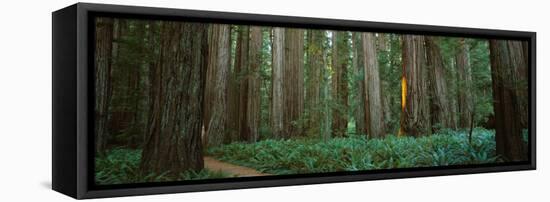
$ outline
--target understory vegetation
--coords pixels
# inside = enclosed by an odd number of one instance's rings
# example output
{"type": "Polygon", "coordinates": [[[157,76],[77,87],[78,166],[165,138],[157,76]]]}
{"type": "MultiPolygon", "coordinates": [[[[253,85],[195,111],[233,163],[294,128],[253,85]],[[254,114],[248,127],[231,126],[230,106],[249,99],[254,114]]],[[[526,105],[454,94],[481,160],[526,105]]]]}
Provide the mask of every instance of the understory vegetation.
{"type": "Polygon", "coordinates": [[[180,173],[172,173],[168,172],[160,173],[150,173],[147,175],[141,175],[140,173],[139,166],[141,158],[141,150],[135,149],[112,149],[102,156],[96,158],[95,165],[96,172],[95,179],[96,184],[124,184],[131,183],[154,182],[160,182],[204,179],[217,178],[221,178],[232,177],[222,172],[215,172],[205,169],[198,171],[187,170],[180,173]]]}
{"type": "Polygon", "coordinates": [[[240,143],[234,143],[215,148],[208,149],[208,154],[218,159],[240,165],[254,168],[262,172],[274,174],[292,174],[347,171],[372,170],[381,169],[441,166],[493,163],[502,161],[495,153],[494,131],[480,128],[473,130],[471,145],[469,142],[468,133],[449,130],[445,130],[433,135],[416,138],[391,136],[381,139],[367,139],[363,136],[353,136],[341,138],[333,138],[328,140],[316,139],[266,140],[252,144],[240,143]]]}

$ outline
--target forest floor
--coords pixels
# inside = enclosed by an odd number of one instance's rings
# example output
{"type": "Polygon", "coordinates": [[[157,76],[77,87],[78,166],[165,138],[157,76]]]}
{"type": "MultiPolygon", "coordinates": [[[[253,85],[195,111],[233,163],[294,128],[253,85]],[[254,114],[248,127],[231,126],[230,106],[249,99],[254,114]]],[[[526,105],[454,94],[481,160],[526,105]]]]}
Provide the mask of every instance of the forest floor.
{"type": "Polygon", "coordinates": [[[263,173],[256,170],[255,169],[242,166],[240,166],[228,163],[217,160],[212,157],[206,156],[204,159],[205,168],[212,171],[217,172],[222,172],[229,175],[237,177],[263,176],[267,176],[272,174],[263,173]]]}
{"type": "Polygon", "coordinates": [[[207,154],[211,157],[226,162],[255,169],[259,171],[276,175],[349,171],[358,171],[402,168],[425,167],[495,163],[503,161],[495,154],[494,130],[489,130],[482,128],[475,128],[470,142],[467,131],[442,130],[435,134],[416,138],[408,136],[400,137],[390,135],[384,138],[373,138],[369,139],[365,136],[351,136],[327,140],[310,138],[306,139],[276,140],[268,139],[252,143],[237,142],[208,149],[207,154]]]}

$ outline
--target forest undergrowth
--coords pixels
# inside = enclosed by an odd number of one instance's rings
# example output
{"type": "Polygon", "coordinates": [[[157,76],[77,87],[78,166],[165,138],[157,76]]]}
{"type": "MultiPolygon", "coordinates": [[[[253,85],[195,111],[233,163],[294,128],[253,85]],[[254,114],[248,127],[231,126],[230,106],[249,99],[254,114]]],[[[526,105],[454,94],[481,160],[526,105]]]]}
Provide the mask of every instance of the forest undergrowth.
{"type": "MultiPolygon", "coordinates": [[[[470,144],[467,131],[442,130],[434,135],[415,138],[408,136],[401,137],[391,136],[380,139],[369,139],[365,136],[353,136],[324,140],[319,138],[313,139],[309,138],[285,140],[277,140],[269,139],[250,144],[238,142],[206,150],[206,154],[222,161],[252,168],[262,172],[273,174],[293,174],[350,171],[421,167],[494,163],[503,161],[495,153],[494,131],[476,127],[473,132],[470,144]]],[[[104,155],[96,159],[96,183],[101,184],[112,184],[190,180],[232,177],[220,172],[215,172],[204,169],[200,171],[187,171],[179,173],[151,173],[147,175],[140,174],[139,165],[141,158],[141,150],[137,149],[116,148],[110,150],[104,155]]]]}
{"type": "Polygon", "coordinates": [[[468,133],[464,131],[443,130],[436,134],[417,138],[408,136],[404,137],[391,136],[381,139],[368,139],[364,136],[353,136],[341,138],[333,138],[329,140],[316,139],[288,140],[265,140],[253,144],[235,143],[209,149],[208,154],[220,160],[254,168],[260,171],[275,174],[293,174],[350,171],[438,166],[459,165],[494,163],[502,161],[495,153],[494,131],[481,128],[477,128],[473,131],[471,143],[469,141],[468,133]]]}

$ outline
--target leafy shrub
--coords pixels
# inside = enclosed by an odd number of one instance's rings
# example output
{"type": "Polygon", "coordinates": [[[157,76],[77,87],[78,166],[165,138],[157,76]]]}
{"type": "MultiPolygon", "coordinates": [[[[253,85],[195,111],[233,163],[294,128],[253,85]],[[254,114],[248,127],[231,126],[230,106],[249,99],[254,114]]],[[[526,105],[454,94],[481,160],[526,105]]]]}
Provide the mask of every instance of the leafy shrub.
{"type": "Polygon", "coordinates": [[[349,171],[400,168],[458,165],[489,163],[500,161],[495,152],[494,132],[477,127],[474,131],[471,144],[468,141],[468,133],[449,130],[442,130],[437,134],[418,138],[389,136],[382,139],[368,139],[364,136],[353,136],[342,138],[334,138],[326,141],[319,139],[275,140],[265,140],[252,144],[236,143],[208,149],[207,153],[220,160],[254,168],[260,171],[275,174],[290,174],[324,172],[349,171]]]}

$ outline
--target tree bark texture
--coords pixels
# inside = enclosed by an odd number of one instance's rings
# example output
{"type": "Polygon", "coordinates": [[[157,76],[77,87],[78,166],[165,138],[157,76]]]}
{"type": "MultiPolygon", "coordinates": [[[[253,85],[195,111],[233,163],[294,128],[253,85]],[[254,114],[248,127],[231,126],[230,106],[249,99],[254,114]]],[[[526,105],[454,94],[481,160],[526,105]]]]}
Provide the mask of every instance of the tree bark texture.
{"type": "Polygon", "coordinates": [[[304,31],[301,29],[286,28],[285,39],[285,54],[284,71],[283,94],[284,103],[283,116],[285,132],[285,138],[290,138],[294,136],[302,136],[303,123],[302,116],[304,109],[304,60],[303,62],[304,54],[304,31]]]}
{"type": "Polygon", "coordinates": [[[207,93],[209,101],[206,107],[209,109],[208,122],[205,129],[206,143],[209,147],[221,146],[226,140],[228,131],[226,130],[227,124],[228,108],[228,98],[227,94],[230,68],[230,26],[228,25],[216,24],[211,26],[211,34],[209,48],[209,58],[207,74],[210,78],[207,83],[211,83],[207,93]]]}
{"type": "Polygon", "coordinates": [[[200,170],[204,167],[201,140],[202,110],[206,66],[207,60],[207,27],[202,24],[187,24],[179,22],[162,22],[160,30],[160,55],[153,70],[152,89],[153,98],[146,140],[143,150],[140,168],[144,175],[151,173],[159,174],[168,172],[172,175],[177,175],[184,170],[200,170]]]}
{"type": "Polygon", "coordinates": [[[113,19],[109,18],[96,18],[96,36],[95,59],[95,126],[96,130],[95,135],[95,146],[96,154],[100,154],[104,152],[108,136],[108,131],[107,124],[109,120],[109,109],[111,97],[111,71],[113,48],[113,19]]]}
{"type": "Polygon", "coordinates": [[[356,124],[356,134],[364,135],[368,134],[365,127],[366,121],[365,117],[366,109],[365,110],[366,104],[365,100],[366,98],[365,84],[364,79],[365,79],[364,68],[364,54],[361,33],[352,33],[353,43],[353,52],[354,82],[357,92],[352,100],[357,103],[355,106],[354,113],[356,124]]]}
{"type": "Polygon", "coordinates": [[[424,36],[412,35],[403,35],[402,50],[402,63],[403,67],[402,74],[402,108],[400,124],[400,135],[407,135],[418,136],[431,134],[431,130],[430,107],[428,89],[428,81],[424,45],[424,36]]]}
{"type": "Polygon", "coordinates": [[[451,110],[451,104],[449,101],[449,97],[447,81],[445,70],[440,48],[437,44],[437,38],[429,36],[428,35],[425,39],[427,62],[427,66],[429,69],[430,80],[431,102],[432,125],[440,124],[440,128],[455,128],[455,122],[453,114],[451,110]]]}
{"type": "Polygon", "coordinates": [[[272,91],[271,124],[272,134],[277,138],[284,138],[283,121],[283,108],[284,104],[283,93],[284,72],[285,54],[284,50],[285,48],[285,32],[284,28],[275,27],[273,29],[272,60],[272,91]]]}
{"type": "Polygon", "coordinates": [[[521,104],[522,94],[519,90],[525,90],[527,85],[521,75],[526,68],[522,65],[524,58],[528,55],[522,53],[522,48],[518,49],[522,42],[516,41],[490,40],[489,46],[490,50],[491,71],[493,86],[493,96],[495,119],[495,127],[496,153],[501,156],[510,161],[521,161],[527,159],[527,151],[522,140],[522,129],[519,114],[524,113],[521,104]]]}
{"type": "Polygon", "coordinates": [[[261,59],[262,55],[261,51],[262,47],[262,32],[261,27],[254,26],[250,28],[250,45],[249,49],[250,51],[249,56],[250,60],[249,69],[246,79],[246,81],[248,84],[248,97],[246,111],[247,115],[246,118],[247,118],[244,130],[243,140],[249,142],[254,142],[259,139],[259,135],[261,107],[260,103],[261,99],[261,93],[260,89],[261,85],[260,71],[261,65],[261,59]]]}
{"type": "Polygon", "coordinates": [[[250,42],[249,33],[249,26],[240,26],[237,31],[237,38],[235,52],[235,57],[234,68],[230,76],[228,95],[229,97],[227,131],[228,129],[228,137],[225,142],[230,142],[233,140],[244,141],[247,135],[245,129],[247,121],[247,99],[249,98],[248,93],[248,83],[246,78],[249,70],[249,40],[250,42]]]}
{"type": "Polygon", "coordinates": [[[382,99],[380,84],[381,84],[377,54],[376,44],[376,39],[373,33],[362,33],[362,42],[364,61],[364,71],[365,101],[365,118],[366,122],[365,125],[367,133],[370,137],[382,137],[385,135],[384,126],[384,121],[382,99]]]}
{"type": "Polygon", "coordinates": [[[457,70],[458,74],[458,109],[459,117],[458,128],[470,128],[471,119],[471,114],[473,110],[472,93],[472,79],[470,61],[468,51],[469,47],[464,38],[460,38],[459,41],[459,49],[456,58],[457,70]]]}

